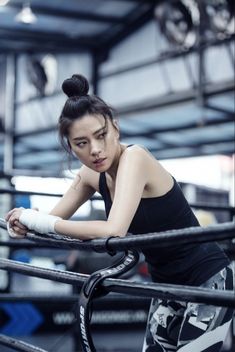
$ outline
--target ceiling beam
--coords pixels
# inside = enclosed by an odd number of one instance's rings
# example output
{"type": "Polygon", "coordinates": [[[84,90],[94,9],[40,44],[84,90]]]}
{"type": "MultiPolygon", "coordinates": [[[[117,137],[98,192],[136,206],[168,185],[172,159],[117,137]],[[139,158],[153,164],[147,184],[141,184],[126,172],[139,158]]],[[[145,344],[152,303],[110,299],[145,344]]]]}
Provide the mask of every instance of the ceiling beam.
{"type": "MultiPolygon", "coordinates": [[[[170,60],[174,60],[178,58],[184,58],[191,54],[198,52],[198,46],[196,45],[192,47],[187,49],[183,48],[177,48],[164,51],[154,58],[153,58],[140,62],[131,65],[127,65],[119,69],[109,70],[109,72],[100,74],[100,79],[104,79],[110,77],[111,77],[129,72],[156,64],[164,62],[164,63],[170,60]]],[[[204,49],[209,49],[209,48],[228,44],[227,45],[227,48],[229,48],[230,43],[234,43],[235,35],[233,34],[225,38],[219,39],[211,39],[204,42],[204,49]]]]}
{"type": "Polygon", "coordinates": [[[141,137],[157,139],[156,134],[159,134],[171,132],[181,131],[193,129],[198,129],[202,130],[205,128],[213,126],[221,125],[229,123],[234,123],[234,118],[230,116],[222,118],[213,120],[206,120],[201,119],[197,121],[194,122],[181,125],[176,124],[169,127],[163,128],[162,127],[152,128],[147,131],[136,132],[133,134],[135,135],[123,132],[122,131],[121,136],[122,138],[135,137],[141,137]]]}
{"type": "MultiPolygon", "coordinates": [[[[202,128],[224,124],[232,122],[234,122],[234,118],[230,116],[219,119],[211,120],[205,120],[203,125],[203,120],[183,125],[173,125],[170,127],[162,128],[152,128],[151,130],[144,132],[142,129],[139,133],[137,132],[133,133],[121,132],[121,137],[124,138],[138,136],[144,137],[148,137],[150,138],[153,134],[171,132],[190,129],[198,128],[202,128]]],[[[43,134],[51,132],[55,132],[57,129],[57,125],[53,126],[52,126],[39,129],[40,128],[24,132],[17,133],[15,136],[15,140],[17,141],[22,138],[43,134]]]]}
{"type": "MultiPolygon", "coordinates": [[[[193,101],[197,98],[197,90],[193,89],[177,93],[175,93],[161,97],[157,97],[153,99],[144,101],[137,104],[133,104],[129,106],[121,108],[116,108],[117,114],[120,117],[124,115],[126,119],[129,115],[140,112],[159,108],[176,104],[180,104],[184,102],[193,101]]],[[[208,85],[205,89],[205,94],[207,98],[216,95],[220,94],[225,92],[234,91],[234,84],[233,80],[228,82],[224,82],[220,84],[216,84],[208,85]]],[[[53,126],[40,129],[32,130],[26,132],[16,133],[14,138],[23,138],[27,136],[31,136],[51,132],[56,130],[58,126],[53,126]]],[[[223,122],[230,122],[234,118],[230,116],[223,122]]],[[[216,124],[217,119],[213,122],[216,124]]],[[[190,127],[187,128],[193,128],[196,126],[190,127]]],[[[180,126],[176,126],[175,129],[180,126]]]]}
{"type": "MultiPolygon", "coordinates": [[[[208,141],[204,141],[193,143],[184,143],[184,142],[180,144],[175,143],[166,141],[166,143],[164,140],[161,135],[161,137],[160,141],[164,144],[162,147],[150,148],[149,149],[153,152],[169,149],[174,148],[178,149],[181,148],[199,148],[208,145],[215,145],[223,143],[235,143],[233,138],[216,139],[208,141]]],[[[33,148],[29,150],[22,152],[17,152],[17,145],[16,147],[15,156],[17,156],[19,162],[20,162],[21,157],[32,154],[48,153],[48,149],[39,149],[33,148]]],[[[51,147],[49,148],[49,152],[56,152],[61,153],[62,151],[60,147],[56,147],[51,147]]],[[[155,140],[158,140],[158,137],[155,136],[155,140]]],[[[32,164],[35,164],[33,160],[32,164]]],[[[58,164],[58,158],[57,160],[56,158],[57,162],[58,164]]],[[[35,161],[36,164],[38,162],[36,161],[35,161]]],[[[130,136],[128,137],[132,137],[134,136],[130,136]]],[[[76,160],[74,157],[74,161],[76,160]]]]}
{"type": "Polygon", "coordinates": [[[20,43],[18,42],[20,41],[13,41],[10,43],[3,42],[0,38],[0,50],[2,54],[17,54],[28,53],[35,54],[33,53],[40,54],[48,54],[48,52],[55,54],[67,53],[68,54],[77,54],[81,52],[86,52],[91,50],[91,48],[78,42],[75,44],[77,45],[72,47],[71,45],[61,47],[61,42],[51,43],[45,43],[43,44],[38,42],[32,43],[34,42],[20,43]]]}
{"type": "MultiPolygon", "coordinates": [[[[196,100],[198,96],[198,89],[192,88],[194,89],[188,89],[184,91],[176,92],[151,99],[147,100],[121,107],[116,107],[116,110],[119,116],[125,116],[126,119],[128,116],[133,114],[163,107],[167,107],[171,105],[177,104],[181,104],[185,102],[196,100]]],[[[207,84],[204,88],[204,94],[206,98],[225,93],[234,91],[234,81],[232,80],[219,83],[207,84]]]]}
{"type": "Polygon", "coordinates": [[[33,147],[29,147],[28,145],[28,149],[24,151],[17,151],[17,145],[15,145],[15,156],[19,157],[19,160],[21,156],[25,156],[27,155],[34,154],[32,155],[43,153],[47,153],[47,154],[51,152],[62,153],[63,153],[63,151],[59,144],[57,146],[46,148],[48,149],[41,148],[41,150],[39,146],[38,148],[33,147]]]}
{"type": "MultiPolygon", "coordinates": [[[[234,138],[227,138],[223,139],[216,139],[209,141],[200,142],[192,143],[183,143],[179,145],[179,144],[172,143],[172,145],[169,145],[157,148],[148,148],[153,152],[169,149],[174,148],[172,149],[189,148],[199,148],[204,147],[208,145],[217,145],[223,143],[235,143],[234,140],[234,138]]],[[[162,144],[163,143],[165,142],[161,140],[162,144]]]]}
{"type": "MultiPolygon", "coordinates": [[[[50,2],[48,2],[49,6],[45,6],[38,4],[34,4],[34,2],[31,2],[30,6],[35,15],[44,15],[59,18],[79,20],[90,21],[102,23],[115,24],[119,24],[123,22],[122,19],[117,16],[109,15],[104,15],[83,11],[78,11],[74,9],[70,10],[66,8],[62,9],[57,6],[53,7],[50,6],[50,2]]],[[[6,9],[21,10],[22,8],[22,3],[15,2],[11,0],[5,7],[6,9]]]]}
{"type": "MultiPolygon", "coordinates": [[[[22,44],[19,42],[31,43],[31,45],[38,47],[51,46],[51,47],[56,46],[60,48],[62,52],[64,48],[72,48],[74,51],[74,47],[91,49],[97,45],[97,41],[93,39],[82,36],[78,36],[72,38],[64,34],[64,32],[50,32],[48,33],[44,31],[36,31],[21,29],[9,29],[5,27],[0,26],[0,39],[4,40],[10,44],[9,42],[12,42],[16,44],[16,47],[18,47],[22,44]]],[[[0,46],[1,48],[1,41],[0,46]]]]}
{"type": "Polygon", "coordinates": [[[159,160],[176,159],[187,158],[198,157],[214,155],[225,155],[230,156],[234,153],[234,149],[233,149],[229,146],[228,145],[226,149],[224,145],[223,150],[221,147],[210,151],[201,149],[191,148],[190,153],[191,154],[182,151],[182,153],[174,153],[174,149],[170,150],[168,155],[164,154],[165,149],[161,155],[161,151],[153,152],[152,152],[154,156],[155,157],[159,160]]]}

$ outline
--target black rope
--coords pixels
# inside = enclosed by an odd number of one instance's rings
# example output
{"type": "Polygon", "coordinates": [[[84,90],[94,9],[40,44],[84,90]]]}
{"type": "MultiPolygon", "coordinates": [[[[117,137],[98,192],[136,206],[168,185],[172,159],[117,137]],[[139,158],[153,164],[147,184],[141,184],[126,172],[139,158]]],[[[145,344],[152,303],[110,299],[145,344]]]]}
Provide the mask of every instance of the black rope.
{"type": "MultiPolygon", "coordinates": [[[[50,293],[37,293],[33,292],[29,293],[21,292],[16,293],[0,293],[0,302],[21,302],[44,303],[50,303],[73,304],[78,302],[79,298],[79,294],[55,294],[54,292],[50,293]]],[[[129,303],[133,301],[136,302],[136,298],[131,295],[126,294],[124,295],[122,294],[109,292],[109,294],[104,297],[100,297],[98,300],[108,302],[119,301],[117,302],[124,301],[129,303]]],[[[149,298],[139,297],[138,301],[139,300],[143,302],[149,301],[149,298]]]]}
{"type": "MultiPolygon", "coordinates": [[[[112,292],[128,294],[148,298],[157,298],[182,301],[191,302],[210,304],[218,306],[226,306],[235,308],[235,291],[229,291],[211,290],[203,288],[183,285],[177,285],[135,282],[126,280],[108,278],[102,281],[102,285],[107,292],[112,292]]],[[[89,276],[84,274],[80,274],[53,269],[42,268],[19,262],[7,259],[0,259],[0,269],[16,272],[28,275],[65,283],[74,285],[76,284],[78,288],[82,287],[86,280],[89,276]]]]}
{"type": "Polygon", "coordinates": [[[40,278],[47,279],[73,285],[75,284],[81,288],[85,281],[89,276],[84,274],[78,274],[73,272],[54,269],[45,268],[34,266],[30,264],[23,263],[16,261],[8,259],[0,259],[0,269],[1,269],[26,275],[33,276],[40,278]]]}
{"type": "MultiPolygon", "coordinates": [[[[9,239],[11,240],[6,240],[0,241],[0,247],[6,247],[16,249],[22,249],[20,248],[29,249],[45,249],[52,248],[56,250],[61,250],[62,248],[61,246],[49,245],[51,244],[43,243],[39,243],[26,240],[22,239],[18,240],[19,239],[9,239]]],[[[72,248],[66,248],[68,247],[62,249],[66,250],[70,250],[72,248]]]]}
{"type": "Polygon", "coordinates": [[[66,295],[62,294],[54,294],[54,292],[50,293],[28,293],[21,292],[17,293],[0,293],[0,302],[28,302],[28,301],[32,302],[59,303],[64,304],[62,303],[68,304],[66,303],[72,304],[76,303],[79,299],[79,295],[75,294],[66,295]]]}
{"type": "Polygon", "coordinates": [[[17,351],[28,352],[47,352],[47,351],[43,349],[32,345],[23,341],[1,334],[0,335],[0,345],[7,346],[5,347],[10,347],[17,351]]]}
{"type": "MultiPolygon", "coordinates": [[[[30,232],[27,233],[26,238],[30,240],[62,248],[74,248],[82,250],[94,250],[98,252],[107,252],[107,238],[108,240],[108,247],[110,252],[121,251],[125,251],[129,249],[137,249],[137,250],[154,246],[163,247],[169,246],[169,244],[177,243],[178,244],[201,243],[207,242],[222,241],[235,238],[235,222],[228,222],[226,223],[213,225],[206,227],[191,227],[183,229],[171,230],[162,232],[134,235],[129,234],[125,237],[110,237],[88,240],[77,240],[70,237],[55,234],[41,235],[30,232]]],[[[0,218],[0,227],[6,229],[6,221],[0,218]]]]}
{"type": "MultiPolygon", "coordinates": [[[[117,251],[129,249],[134,248],[138,250],[155,246],[158,247],[167,247],[175,243],[180,244],[190,244],[201,243],[218,241],[222,241],[226,239],[230,239],[235,238],[235,223],[230,222],[206,227],[192,227],[183,229],[171,230],[162,232],[137,235],[129,235],[125,237],[114,237],[110,238],[109,243],[109,249],[112,251],[118,250],[117,251]]],[[[98,240],[92,240],[95,248],[94,249],[98,252],[104,252],[105,248],[103,240],[96,239],[98,240]]]]}

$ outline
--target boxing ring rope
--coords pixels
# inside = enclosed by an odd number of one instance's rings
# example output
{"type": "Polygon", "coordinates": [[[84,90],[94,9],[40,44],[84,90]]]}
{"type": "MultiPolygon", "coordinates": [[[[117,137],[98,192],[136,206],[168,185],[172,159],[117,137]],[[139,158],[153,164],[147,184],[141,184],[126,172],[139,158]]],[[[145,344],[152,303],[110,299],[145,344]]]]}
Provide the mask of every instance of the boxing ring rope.
{"type": "MultiPolygon", "coordinates": [[[[165,232],[152,233],[137,235],[131,235],[129,234],[125,237],[109,237],[83,241],[70,238],[70,237],[54,234],[42,235],[29,232],[26,234],[26,238],[31,241],[35,241],[40,244],[45,244],[61,248],[87,250],[93,250],[97,252],[110,252],[121,251],[133,248],[136,249],[141,249],[151,247],[156,244],[159,247],[164,247],[168,246],[170,242],[176,242],[177,244],[196,243],[200,243],[217,241],[217,242],[235,238],[235,222],[228,222],[226,223],[213,225],[205,227],[191,227],[183,229],[164,231],[165,232]]],[[[0,228],[6,229],[6,221],[0,217],[0,228]]]]}
{"type": "MultiPolygon", "coordinates": [[[[63,248],[74,248],[86,250],[91,249],[97,252],[107,252],[112,255],[119,251],[126,251],[122,259],[117,263],[108,268],[105,268],[89,275],[53,269],[43,268],[7,259],[0,259],[0,269],[6,270],[69,284],[76,285],[80,292],[79,303],[79,327],[81,342],[84,350],[95,351],[89,327],[90,323],[90,307],[91,299],[104,295],[110,292],[114,292],[148,298],[156,298],[180,301],[202,303],[235,308],[235,291],[230,291],[214,290],[205,288],[180,285],[167,284],[143,283],[113,278],[125,272],[134,266],[137,262],[139,257],[136,249],[141,249],[156,246],[163,247],[168,245],[177,241],[177,244],[209,242],[235,238],[235,223],[224,223],[206,227],[192,227],[184,229],[174,230],[163,232],[138,235],[128,235],[124,238],[116,237],[110,237],[103,239],[86,240],[86,241],[75,240],[68,237],[54,234],[41,235],[30,232],[26,233],[26,238],[31,241],[63,248]]],[[[6,222],[0,218],[0,227],[6,229],[6,222]]],[[[28,351],[35,352],[34,346],[29,347],[28,351]]]]}
{"type": "MultiPolygon", "coordinates": [[[[211,290],[196,287],[170,284],[157,284],[148,282],[146,283],[135,282],[127,280],[106,278],[102,283],[102,286],[106,292],[113,292],[127,294],[149,298],[157,298],[173,300],[180,300],[201,303],[211,304],[221,306],[235,307],[235,293],[227,291],[211,290]]],[[[0,259],[0,269],[41,278],[73,285],[75,285],[80,289],[89,277],[89,275],[54,269],[43,268],[12,260],[6,259],[0,259]]]]}
{"type": "Polygon", "coordinates": [[[3,346],[14,348],[14,350],[18,351],[27,352],[47,352],[47,351],[43,349],[30,344],[20,340],[8,336],[1,334],[0,335],[0,344],[5,345],[3,346]]]}

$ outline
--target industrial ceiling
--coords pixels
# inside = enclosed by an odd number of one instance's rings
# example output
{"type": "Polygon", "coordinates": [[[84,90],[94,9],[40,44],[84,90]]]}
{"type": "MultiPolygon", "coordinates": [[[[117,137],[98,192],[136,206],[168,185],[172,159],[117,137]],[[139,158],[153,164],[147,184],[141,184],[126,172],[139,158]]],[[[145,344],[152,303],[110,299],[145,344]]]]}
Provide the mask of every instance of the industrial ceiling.
{"type": "MultiPolygon", "coordinates": [[[[79,55],[85,52],[90,54],[92,65],[91,83],[95,92],[103,97],[100,82],[110,76],[115,77],[155,65],[160,69],[164,88],[158,96],[150,95],[131,103],[127,101],[117,104],[116,108],[122,132],[122,140],[126,143],[140,143],[149,148],[158,159],[164,159],[216,154],[230,155],[234,153],[234,31],[234,16],[231,9],[231,1],[205,1],[109,0],[93,0],[85,1],[73,0],[41,1],[0,0],[0,97],[6,99],[7,68],[10,61],[16,69],[23,54],[33,58],[49,54],[54,55],[79,55]],[[120,67],[109,72],[101,69],[113,51],[124,42],[147,25],[153,22],[168,44],[151,59],[120,67]],[[206,81],[207,70],[212,67],[209,54],[219,50],[223,62],[218,63],[218,67],[224,66],[217,80],[206,81]],[[177,70],[177,65],[173,66],[174,62],[184,66],[184,72],[179,80],[173,79],[176,73],[171,74],[171,70],[177,70]],[[196,74],[190,58],[197,57],[198,67],[196,74]]],[[[50,123],[45,122],[39,127],[30,125],[33,119],[24,123],[18,118],[17,109],[26,108],[29,102],[43,106],[57,103],[56,97],[62,93],[55,90],[52,94],[44,91],[43,81],[41,87],[36,87],[35,95],[21,101],[12,93],[13,100],[10,108],[4,102],[0,108],[0,166],[2,174],[26,173],[31,174],[57,174],[63,162],[61,151],[56,136],[56,122],[50,123]],[[6,119],[10,113],[11,123],[6,119]]],[[[36,61],[37,67],[31,59],[31,64],[37,74],[36,68],[43,69],[42,62],[36,61]]],[[[13,70],[17,77],[21,73],[13,70]]]]}

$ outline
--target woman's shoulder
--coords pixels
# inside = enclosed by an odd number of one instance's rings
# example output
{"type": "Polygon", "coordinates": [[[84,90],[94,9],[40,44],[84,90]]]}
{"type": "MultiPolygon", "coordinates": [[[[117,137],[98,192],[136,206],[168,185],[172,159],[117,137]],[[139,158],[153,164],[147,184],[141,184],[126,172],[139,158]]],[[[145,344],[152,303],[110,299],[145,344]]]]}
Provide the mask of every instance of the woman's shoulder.
{"type": "Polygon", "coordinates": [[[144,146],[138,144],[135,144],[131,145],[127,145],[125,149],[123,154],[127,156],[127,155],[134,156],[138,159],[142,159],[142,158],[146,160],[146,157],[150,157],[152,159],[156,160],[149,150],[144,146]]]}
{"type": "Polygon", "coordinates": [[[100,189],[99,188],[99,181],[100,173],[97,172],[91,169],[84,165],[80,168],[79,173],[79,174],[81,178],[84,183],[84,185],[90,186],[96,190],[100,189]]]}

